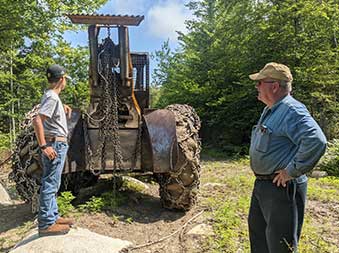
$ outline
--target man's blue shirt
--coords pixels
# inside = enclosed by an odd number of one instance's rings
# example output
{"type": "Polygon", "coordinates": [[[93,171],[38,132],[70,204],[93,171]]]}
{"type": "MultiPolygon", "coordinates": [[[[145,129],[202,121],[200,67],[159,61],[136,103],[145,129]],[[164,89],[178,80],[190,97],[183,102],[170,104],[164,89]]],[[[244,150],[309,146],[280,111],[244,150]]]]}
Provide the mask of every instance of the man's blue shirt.
{"type": "Polygon", "coordinates": [[[271,174],[278,170],[287,169],[289,175],[295,178],[300,177],[297,181],[301,182],[307,180],[306,176],[301,176],[313,169],[316,164],[325,151],[326,147],[326,138],[319,126],[310,114],[304,105],[289,95],[288,95],[270,107],[265,108],[256,126],[254,126],[251,134],[250,157],[251,167],[255,174],[267,175],[271,174]]]}

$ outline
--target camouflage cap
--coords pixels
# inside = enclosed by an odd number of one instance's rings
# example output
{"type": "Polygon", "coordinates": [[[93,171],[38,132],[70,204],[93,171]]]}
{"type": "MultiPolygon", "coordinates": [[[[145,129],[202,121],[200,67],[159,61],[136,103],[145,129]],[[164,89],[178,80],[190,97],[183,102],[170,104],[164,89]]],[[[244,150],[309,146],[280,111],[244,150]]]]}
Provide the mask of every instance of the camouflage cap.
{"type": "Polygon", "coordinates": [[[249,78],[253,80],[261,80],[267,78],[275,79],[277,80],[292,81],[293,79],[292,75],[289,68],[286,65],[273,62],[270,62],[265,65],[263,69],[260,70],[260,72],[249,75],[249,78]]]}

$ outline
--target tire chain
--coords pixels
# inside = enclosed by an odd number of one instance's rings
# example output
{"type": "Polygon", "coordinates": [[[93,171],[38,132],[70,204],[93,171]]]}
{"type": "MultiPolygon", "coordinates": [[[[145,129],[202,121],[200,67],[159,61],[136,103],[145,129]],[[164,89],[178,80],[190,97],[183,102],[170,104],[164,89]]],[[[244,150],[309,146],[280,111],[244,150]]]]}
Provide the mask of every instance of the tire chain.
{"type": "Polygon", "coordinates": [[[182,155],[186,161],[178,168],[175,168],[168,176],[160,175],[160,195],[161,195],[164,207],[171,209],[177,209],[188,210],[195,204],[197,191],[200,186],[200,172],[201,168],[200,163],[201,142],[198,134],[201,124],[200,120],[194,109],[192,107],[187,105],[174,104],[164,108],[174,113],[177,127],[177,138],[179,149],[179,156],[182,155]],[[190,185],[184,185],[183,181],[181,178],[188,167],[191,169],[192,175],[189,176],[194,179],[190,185]],[[173,197],[173,193],[165,187],[173,184],[177,184],[180,188],[181,193],[179,192],[175,192],[180,196],[173,197]]]}
{"type": "Polygon", "coordinates": [[[15,181],[16,185],[16,189],[20,196],[26,201],[31,203],[32,207],[32,212],[35,213],[38,209],[39,202],[38,199],[40,186],[39,183],[39,179],[33,177],[27,173],[27,169],[34,163],[38,164],[39,156],[39,150],[34,131],[33,127],[32,122],[34,118],[37,114],[40,107],[40,104],[39,104],[26,114],[24,119],[20,126],[21,131],[16,140],[16,144],[12,161],[12,170],[9,176],[9,180],[15,181]],[[27,148],[27,151],[22,156],[22,151],[27,148]]]}

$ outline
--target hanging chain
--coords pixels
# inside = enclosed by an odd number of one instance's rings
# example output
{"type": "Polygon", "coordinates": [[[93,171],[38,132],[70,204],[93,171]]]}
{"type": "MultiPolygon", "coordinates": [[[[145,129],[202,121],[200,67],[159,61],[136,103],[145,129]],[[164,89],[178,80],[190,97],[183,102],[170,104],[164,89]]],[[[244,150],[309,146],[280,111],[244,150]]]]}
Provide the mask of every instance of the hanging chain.
{"type": "Polygon", "coordinates": [[[93,160],[93,156],[98,156],[101,152],[101,167],[104,172],[106,167],[107,153],[107,149],[106,147],[108,143],[112,143],[113,151],[113,163],[114,195],[116,191],[116,171],[118,168],[122,168],[122,163],[123,159],[119,134],[119,126],[118,119],[119,115],[118,110],[119,103],[118,98],[118,87],[119,81],[116,73],[113,68],[113,64],[111,60],[111,56],[105,48],[98,54],[98,73],[101,78],[101,82],[103,85],[103,91],[102,102],[99,108],[101,108],[102,117],[100,121],[98,119],[99,127],[99,146],[94,155],[90,146],[90,139],[88,134],[87,125],[88,120],[92,119],[85,115],[84,123],[84,130],[87,159],[87,163],[91,171],[94,175],[98,175],[102,171],[96,172],[94,171],[93,160]]]}
{"type": "Polygon", "coordinates": [[[111,33],[109,25],[107,28],[107,32],[108,36],[106,37],[110,38],[111,33]]]}

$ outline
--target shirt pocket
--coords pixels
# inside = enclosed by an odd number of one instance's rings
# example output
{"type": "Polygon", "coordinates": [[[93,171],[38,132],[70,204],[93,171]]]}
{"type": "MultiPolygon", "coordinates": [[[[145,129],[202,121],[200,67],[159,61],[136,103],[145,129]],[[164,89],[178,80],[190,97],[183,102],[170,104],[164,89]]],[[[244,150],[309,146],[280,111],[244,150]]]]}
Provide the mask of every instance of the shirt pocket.
{"type": "Polygon", "coordinates": [[[257,126],[259,127],[258,132],[259,138],[256,146],[256,150],[260,152],[264,152],[264,153],[268,151],[268,148],[270,143],[272,132],[273,131],[266,126],[264,125],[260,125],[262,126],[257,126]]]}

